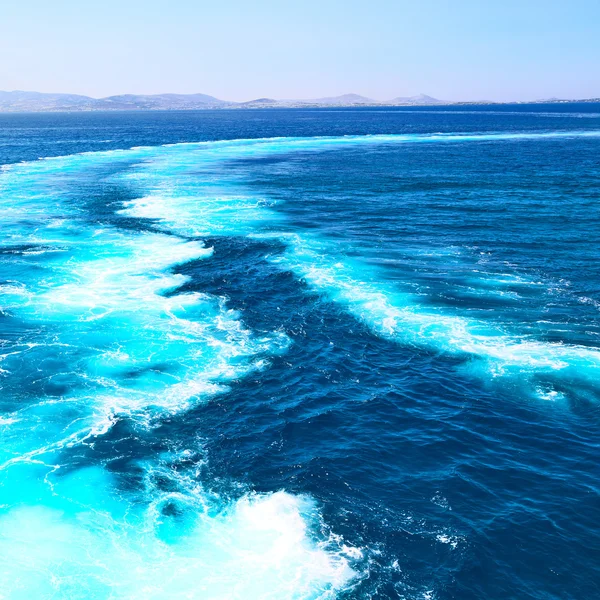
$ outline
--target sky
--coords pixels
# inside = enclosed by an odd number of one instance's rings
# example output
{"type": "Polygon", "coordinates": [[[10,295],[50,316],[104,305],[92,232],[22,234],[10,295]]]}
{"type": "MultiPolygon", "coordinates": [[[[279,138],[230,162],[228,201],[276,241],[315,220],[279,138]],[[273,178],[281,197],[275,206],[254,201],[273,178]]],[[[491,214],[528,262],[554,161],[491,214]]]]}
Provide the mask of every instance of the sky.
{"type": "Polygon", "coordinates": [[[32,0],[0,0],[0,89],[76,93],[99,97],[124,93],[205,93],[227,100],[243,101],[261,97],[297,99],[356,93],[380,100],[423,93],[445,100],[469,100],[520,101],[554,97],[567,98],[600,97],[600,0],[301,0],[32,0]]]}

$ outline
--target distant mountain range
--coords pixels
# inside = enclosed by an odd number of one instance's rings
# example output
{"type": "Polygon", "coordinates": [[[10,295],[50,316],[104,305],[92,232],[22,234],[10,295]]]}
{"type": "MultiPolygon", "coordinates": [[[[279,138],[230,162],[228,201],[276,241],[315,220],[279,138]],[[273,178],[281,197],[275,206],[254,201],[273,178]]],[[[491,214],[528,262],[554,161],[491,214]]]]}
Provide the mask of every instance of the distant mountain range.
{"type": "Polygon", "coordinates": [[[17,91],[7,92],[0,91],[0,112],[42,112],[75,111],[120,110],[185,110],[203,108],[214,108],[226,106],[232,104],[204,94],[193,94],[187,95],[179,94],[141,95],[126,94],[97,99],[82,95],[45,93],[17,91]]]}
{"type": "MultiPolygon", "coordinates": [[[[398,97],[388,101],[379,101],[352,93],[338,96],[313,99],[279,100],[268,98],[260,98],[245,102],[234,102],[222,100],[206,94],[174,94],[140,95],[129,94],[112,96],[98,99],[82,95],[17,91],[6,92],[0,91],[0,112],[41,112],[123,110],[190,110],[214,108],[233,108],[246,109],[257,108],[373,106],[425,106],[459,104],[476,104],[465,102],[457,103],[440,100],[424,94],[410,97],[398,97]]],[[[576,100],[561,100],[553,98],[548,100],[538,100],[537,103],[556,102],[600,102],[600,99],[576,100]]]]}
{"type": "Polygon", "coordinates": [[[295,99],[279,100],[263,98],[239,104],[246,107],[257,106],[284,107],[321,106],[325,107],[330,106],[362,106],[401,105],[428,105],[447,104],[449,103],[423,94],[411,97],[400,97],[387,101],[380,101],[356,94],[351,93],[333,97],[326,97],[314,99],[295,99]]]}
{"type": "Polygon", "coordinates": [[[86,111],[105,110],[185,110],[211,108],[246,108],[320,106],[388,105],[444,104],[444,102],[425,95],[416,96],[409,98],[397,98],[388,102],[382,102],[355,94],[347,94],[339,96],[314,99],[280,100],[268,98],[261,98],[245,102],[234,102],[226,101],[204,94],[175,94],[141,95],[126,94],[97,99],[82,95],[68,94],[57,94],[19,91],[5,92],[0,91],[0,112],[86,111]]]}

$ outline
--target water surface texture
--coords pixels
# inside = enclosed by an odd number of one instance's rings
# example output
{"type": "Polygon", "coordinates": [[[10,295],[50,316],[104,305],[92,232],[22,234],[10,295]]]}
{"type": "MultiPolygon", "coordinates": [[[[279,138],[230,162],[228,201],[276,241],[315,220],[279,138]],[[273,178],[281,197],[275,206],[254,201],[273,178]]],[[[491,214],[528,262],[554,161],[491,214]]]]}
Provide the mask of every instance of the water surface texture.
{"type": "Polygon", "coordinates": [[[168,598],[304,600],[390,598],[433,600],[582,599],[600,598],[600,212],[600,104],[393,109],[207,111],[172,113],[0,115],[0,599],[131,599],[168,598]]]}

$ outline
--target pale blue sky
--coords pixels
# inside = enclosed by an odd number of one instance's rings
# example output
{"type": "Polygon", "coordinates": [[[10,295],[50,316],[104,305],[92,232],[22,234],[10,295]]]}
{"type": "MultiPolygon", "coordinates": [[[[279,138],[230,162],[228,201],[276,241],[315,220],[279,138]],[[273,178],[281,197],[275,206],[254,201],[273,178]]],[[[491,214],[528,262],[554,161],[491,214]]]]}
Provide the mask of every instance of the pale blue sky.
{"type": "Polygon", "coordinates": [[[100,96],[122,93],[200,92],[231,100],[246,100],[258,97],[293,98],[325,96],[353,92],[380,99],[423,93],[450,100],[521,100],[551,97],[600,97],[600,0],[421,0],[305,0],[293,3],[267,0],[0,0],[0,88],[66,92],[100,96]]]}

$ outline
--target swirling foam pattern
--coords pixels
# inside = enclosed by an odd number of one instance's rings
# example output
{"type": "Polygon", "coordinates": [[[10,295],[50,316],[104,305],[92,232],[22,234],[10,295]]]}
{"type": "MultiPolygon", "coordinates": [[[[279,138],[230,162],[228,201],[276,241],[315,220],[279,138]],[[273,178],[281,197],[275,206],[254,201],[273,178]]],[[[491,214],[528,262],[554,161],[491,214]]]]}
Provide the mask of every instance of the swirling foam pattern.
{"type": "MultiPolygon", "coordinates": [[[[478,232],[467,239],[455,221],[456,232],[437,235],[436,220],[451,201],[437,187],[435,171],[406,206],[408,220],[420,210],[432,220],[403,228],[402,202],[395,201],[393,177],[401,179],[412,147],[425,147],[443,160],[467,152],[535,144],[599,144],[600,130],[455,132],[258,138],[155,145],[81,153],[5,166],[0,174],[2,355],[0,365],[3,386],[0,423],[0,598],[166,598],[321,599],[337,597],[443,597],[450,587],[404,574],[389,537],[402,532],[427,542],[426,554],[467,552],[466,534],[458,525],[439,527],[385,507],[386,495],[402,479],[383,445],[371,464],[357,465],[372,451],[359,434],[346,435],[343,416],[363,397],[378,402],[383,377],[393,387],[412,362],[429,366],[431,376],[497,400],[511,397],[536,412],[551,401],[564,407],[597,406],[600,360],[591,311],[597,310],[592,293],[574,293],[566,280],[541,264],[523,267],[517,250],[513,262],[496,260],[478,232]],[[369,469],[390,468],[376,480],[382,495],[379,500],[344,480],[331,493],[306,485],[307,493],[284,473],[322,460],[293,451],[268,483],[256,486],[232,463],[230,476],[214,466],[210,451],[232,442],[226,434],[209,430],[211,404],[228,414],[229,426],[252,421],[276,449],[302,398],[309,415],[295,424],[339,418],[322,453],[338,465],[341,479],[354,460],[366,481],[369,469]],[[314,382],[290,370],[304,351],[318,357],[314,382]],[[345,361],[358,361],[353,374],[350,366],[342,404],[334,408],[345,361]],[[275,396],[284,403],[269,421],[256,405],[273,403],[275,396]],[[287,367],[295,381],[273,393],[273,385],[287,367]],[[346,492],[355,504],[322,511],[346,492]],[[226,264],[239,246],[247,250],[246,262],[226,264]],[[366,512],[351,528],[348,516],[366,501],[366,512]],[[370,529],[370,510],[376,513],[381,540],[370,529]],[[337,176],[340,182],[335,203],[328,195],[337,176]],[[319,342],[319,328],[340,334],[319,342]],[[254,405],[250,410],[242,398],[251,392],[254,405]],[[440,195],[436,210],[426,204],[440,195]]],[[[383,431],[396,419],[389,408],[374,408],[373,423],[383,431]]],[[[450,502],[436,489],[430,500],[439,512],[451,511],[450,502]]],[[[249,470],[243,454],[252,445],[242,441],[233,456],[249,470]]],[[[436,443],[421,432],[411,435],[417,446],[436,443]]],[[[461,470],[458,457],[447,473],[461,470]]]]}

